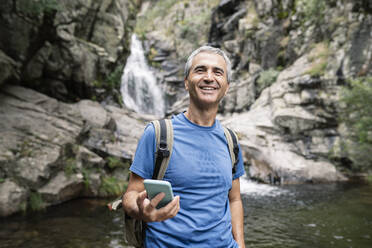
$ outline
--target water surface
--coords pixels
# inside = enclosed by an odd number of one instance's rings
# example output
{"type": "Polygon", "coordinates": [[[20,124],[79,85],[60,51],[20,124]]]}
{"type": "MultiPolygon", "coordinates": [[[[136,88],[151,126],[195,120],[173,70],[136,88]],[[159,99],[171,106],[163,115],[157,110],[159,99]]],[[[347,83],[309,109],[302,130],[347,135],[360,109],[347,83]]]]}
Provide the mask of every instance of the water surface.
{"type": "MultiPolygon", "coordinates": [[[[335,247],[372,248],[372,185],[364,184],[338,184],[285,186],[277,187],[257,184],[242,179],[242,194],[245,211],[245,226],[246,246],[259,248],[270,247],[282,248],[287,247],[316,247],[320,248],[335,247]]],[[[106,200],[79,199],[26,216],[20,215],[0,220],[0,248],[13,248],[30,247],[37,248],[46,247],[67,248],[110,247],[114,248],[127,247],[123,241],[122,212],[109,212],[106,207],[106,200]]]]}

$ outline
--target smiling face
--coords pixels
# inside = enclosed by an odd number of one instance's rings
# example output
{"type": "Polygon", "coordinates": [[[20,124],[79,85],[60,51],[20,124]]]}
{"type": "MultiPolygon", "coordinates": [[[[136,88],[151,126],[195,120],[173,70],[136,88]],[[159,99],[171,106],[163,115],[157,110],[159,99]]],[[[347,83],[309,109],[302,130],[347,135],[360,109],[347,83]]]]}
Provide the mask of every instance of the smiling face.
{"type": "Polygon", "coordinates": [[[201,52],[194,57],[192,63],[189,74],[185,80],[185,89],[189,92],[190,98],[190,104],[194,104],[196,106],[201,109],[213,107],[218,107],[218,104],[222,98],[226,95],[229,85],[227,81],[227,68],[226,63],[223,57],[217,54],[208,52],[201,52]]]}

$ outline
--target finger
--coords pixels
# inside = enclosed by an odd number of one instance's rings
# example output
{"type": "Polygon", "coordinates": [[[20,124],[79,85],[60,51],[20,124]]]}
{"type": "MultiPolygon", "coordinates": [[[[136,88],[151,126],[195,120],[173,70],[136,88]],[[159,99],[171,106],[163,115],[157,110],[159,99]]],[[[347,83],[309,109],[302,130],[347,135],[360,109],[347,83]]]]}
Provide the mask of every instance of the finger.
{"type": "Polygon", "coordinates": [[[146,191],[143,191],[139,193],[138,196],[137,200],[137,204],[140,208],[140,205],[142,208],[145,198],[146,200],[147,195],[146,191]]]}
{"type": "Polygon", "coordinates": [[[179,199],[181,198],[178,196],[176,196],[173,200],[164,207],[159,210],[161,215],[162,215],[164,219],[166,219],[174,217],[178,212],[180,208],[179,199]]]}
{"type": "Polygon", "coordinates": [[[156,195],[152,200],[151,198],[151,202],[150,205],[154,208],[156,207],[165,196],[165,193],[161,192],[160,193],[156,195]]]}
{"type": "Polygon", "coordinates": [[[168,218],[172,218],[177,215],[178,212],[180,208],[179,199],[180,199],[179,196],[176,196],[174,200],[174,203],[172,202],[170,202],[174,204],[169,205],[172,206],[169,211],[168,214],[168,218]]]}

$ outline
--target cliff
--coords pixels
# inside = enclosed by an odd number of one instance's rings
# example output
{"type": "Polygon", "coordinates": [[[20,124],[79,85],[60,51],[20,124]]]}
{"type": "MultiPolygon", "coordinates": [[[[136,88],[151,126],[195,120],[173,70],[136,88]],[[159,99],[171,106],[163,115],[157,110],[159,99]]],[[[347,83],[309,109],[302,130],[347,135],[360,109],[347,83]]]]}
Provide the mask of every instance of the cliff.
{"type": "Polygon", "coordinates": [[[127,182],[128,169],[138,140],[147,121],[155,117],[135,114],[120,105],[120,77],[130,50],[130,37],[133,32],[142,40],[148,61],[165,92],[167,115],[182,111],[188,103],[187,95],[183,87],[183,65],[189,53],[200,45],[210,43],[227,51],[233,62],[233,81],[228,95],[220,106],[219,118],[228,126],[238,132],[249,176],[268,183],[284,183],[325,182],[347,180],[346,169],[353,160],[341,147],[347,138],[347,130],[338,118],[343,106],[340,102],[341,89],[353,78],[372,76],[372,3],[367,0],[336,0],[328,1],[282,0],[134,1],[129,0],[75,1],[68,0],[31,3],[23,0],[8,0],[3,2],[0,12],[0,165],[0,215],[5,216],[22,210],[48,206],[82,196],[106,196],[120,193],[127,182]]]}

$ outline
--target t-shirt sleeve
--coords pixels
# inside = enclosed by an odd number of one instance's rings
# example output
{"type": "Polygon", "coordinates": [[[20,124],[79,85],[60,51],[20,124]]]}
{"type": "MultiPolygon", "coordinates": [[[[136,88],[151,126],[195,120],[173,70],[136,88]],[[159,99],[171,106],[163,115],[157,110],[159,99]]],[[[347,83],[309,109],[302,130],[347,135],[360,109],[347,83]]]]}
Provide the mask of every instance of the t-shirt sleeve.
{"type": "Polygon", "coordinates": [[[152,178],[154,168],[154,164],[156,147],[155,134],[155,130],[152,124],[148,124],[145,129],[143,134],[138,143],[133,162],[130,168],[130,171],[145,179],[152,178]]]}
{"type": "Polygon", "coordinates": [[[244,163],[241,150],[240,143],[239,145],[238,143],[239,147],[238,162],[236,166],[236,171],[234,175],[233,180],[234,180],[244,175],[245,173],[244,163]]]}

